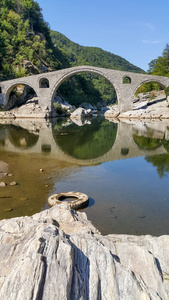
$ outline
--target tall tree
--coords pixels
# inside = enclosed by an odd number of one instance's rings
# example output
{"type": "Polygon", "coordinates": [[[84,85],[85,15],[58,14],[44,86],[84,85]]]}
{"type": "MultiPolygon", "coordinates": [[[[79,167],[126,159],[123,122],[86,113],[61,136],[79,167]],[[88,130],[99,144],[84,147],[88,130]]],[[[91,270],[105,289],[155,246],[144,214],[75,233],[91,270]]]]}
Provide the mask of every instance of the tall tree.
{"type": "Polygon", "coordinates": [[[168,76],[169,78],[169,44],[166,44],[165,49],[163,51],[162,56],[160,56],[156,59],[152,60],[149,64],[149,68],[148,72],[155,75],[162,76],[168,76]]]}

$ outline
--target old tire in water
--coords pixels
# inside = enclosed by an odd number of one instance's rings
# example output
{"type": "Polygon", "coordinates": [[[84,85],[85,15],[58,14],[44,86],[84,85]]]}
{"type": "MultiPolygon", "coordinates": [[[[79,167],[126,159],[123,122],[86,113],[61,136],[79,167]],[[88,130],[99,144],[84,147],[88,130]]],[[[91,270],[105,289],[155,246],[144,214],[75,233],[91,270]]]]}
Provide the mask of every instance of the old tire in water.
{"type": "Polygon", "coordinates": [[[63,200],[67,198],[75,198],[75,200],[69,201],[68,202],[71,208],[75,210],[78,209],[84,208],[88,206],[89,202],[89,198],[86,194],[78,192],[76,192],[70,191],[72,192],[67,192],[55,194],[52,195],[48,198],[48,202],[50,206],[53,206],[57,204],[60,204],[62,201],[63,200]]]}

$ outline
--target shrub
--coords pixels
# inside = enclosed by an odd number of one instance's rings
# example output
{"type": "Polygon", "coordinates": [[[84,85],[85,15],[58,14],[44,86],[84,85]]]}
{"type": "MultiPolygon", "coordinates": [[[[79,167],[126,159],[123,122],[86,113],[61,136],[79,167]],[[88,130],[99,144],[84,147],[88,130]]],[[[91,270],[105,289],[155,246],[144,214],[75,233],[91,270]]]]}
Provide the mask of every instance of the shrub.
{"type": "Polygon", "coordinates": [[[67,115],[68,114],[66,109],[64,108],[62,108],[61,104],[57,103],[59,102],[54,102],[53,105],[57,113],[61,115],[62,114],[63,115],[67,115]]]}
{"type": "Polygon", "coordinates": [[[150,100],[153,100],[154,99],[156,94],[155,95],[155,91],[151,91],[150,96],[150,100]]]}
{"type": "MultiPolygon", "coordinates": [[[[169,94],[169,85],[165,90],[166,97],[166,101],[169,102],[168,100],[169,94]]],[[[167,105],[168,107],[169,105],[169,104],[167,105]]]]}
{"type": "Polygon", "coordinates": [[[166,98],[169,96],[169,85],[165,90],[166,98]]]}

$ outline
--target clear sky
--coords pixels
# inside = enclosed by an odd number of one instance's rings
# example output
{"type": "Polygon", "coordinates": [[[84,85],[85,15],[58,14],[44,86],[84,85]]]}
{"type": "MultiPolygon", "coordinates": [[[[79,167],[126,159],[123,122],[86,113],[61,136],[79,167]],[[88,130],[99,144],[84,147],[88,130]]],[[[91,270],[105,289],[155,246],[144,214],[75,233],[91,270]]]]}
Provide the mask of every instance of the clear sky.
{"type": "Polygon", "coordinates": [[[51,29],[58,31],[74,42],[84,46],[93,46],[102,48],[102,49],[121,56],[133,64],[147,71],[149,62],[161,55],[167,43],[169,43],[169,0],[84,0],[37,0],[42,10],[45,21],[49,23],[51,29]]]}

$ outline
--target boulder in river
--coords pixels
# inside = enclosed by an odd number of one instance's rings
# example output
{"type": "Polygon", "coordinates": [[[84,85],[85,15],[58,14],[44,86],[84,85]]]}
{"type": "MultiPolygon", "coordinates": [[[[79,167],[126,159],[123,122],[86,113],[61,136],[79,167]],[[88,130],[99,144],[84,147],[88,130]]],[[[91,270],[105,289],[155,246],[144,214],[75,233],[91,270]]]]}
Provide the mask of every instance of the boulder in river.
{"type": "Polygon", "coordinates": [[[81,107],[77,108],[72,114],[71,112],[70,118],[73,119],[79,119],[89,117],[93,116],[92,115],[91,109],[87,109],[87,110],[81,107]]]}

